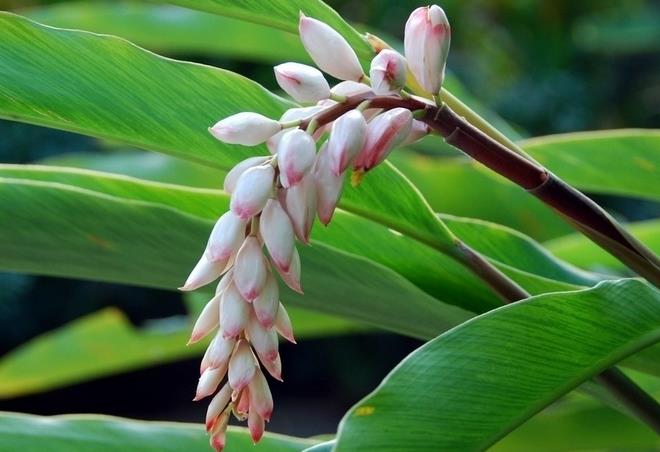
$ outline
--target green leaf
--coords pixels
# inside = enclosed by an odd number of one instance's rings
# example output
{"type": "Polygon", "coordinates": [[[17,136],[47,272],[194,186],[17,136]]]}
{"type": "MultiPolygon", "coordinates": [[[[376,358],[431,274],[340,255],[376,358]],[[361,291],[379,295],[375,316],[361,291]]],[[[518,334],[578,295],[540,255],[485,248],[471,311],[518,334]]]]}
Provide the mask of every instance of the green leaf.
{"type": "MultiPolygon", "coordinates": [[[[141,328],[134,327],[122,312],[114,308],[107,308],[76,320],[62,327],[39,336],[7,354],[0,361],[0,398],[9,398],[42,391],[127,371],[202,355],[207,345],[207,341],[190,346],[186,346],[194,319],[200,309],[194,309],[189,317],[174,317],[151,322],[141,328]],[[97,359],[101,351],[104,359],[97,359]]],[[[289,306],[288,312],[294,325],[297,339],[360,331],[366,328],[358,324],[289,306]]],[[[206,300],[205,294],[194,294],[206,300]]]]}
{"type": "Polygon", "coordinates": [[[522,147],[536,159],[567,182],[585,191],[591,192],[636,197],[652,200],[660,201],[660,130],[624,129],[593,132],[583,132],[535,138],[521,142],[522,147]]]}
{"type": "Polygon", "coordinates": [[[660,341],[660,292],[639,280],[606,281],[592,289],[542,295],[488,312],[447,332],[411,354],[384,380],[378,388],[349,411],[340,425],[337,450],[408,450],[411,444],[420,445],[420,450],[483,450],[496,442],[538,411],[599,372],[637,351],[660,341]]]}
{"type": "MultiPolygon", "coordinates": [[[[623,264],[583,236],[579,234],[572,234],[549,241],[545,245],[553,254],[573,264],[586,269],[603,272],[625,272],[626,268],[623,264]]],[[[634,236],[656,253],[660,253],[660,220],[650,220],[626,225],[626,229],[634,236]]]]}
{"type": "MultiPolygon", "coordinates": [[[[10,451],[69,452],[115,452],[120,449],[135,452],[206,452],[210,450],[207,437],[202,425],[170,422],[140,421],[100,415],[67,415],[47,417],[5,412],[0,414],[0,450],[10,451]]],[[[254,446],[246,428],[228,427],[226,452],[250,450],[269,452],[296,452],[313,445],[318,441],[267,433],[258,445],[254,446]]]]}
{"type": "Polygon", "coordinates": [[[293,60],[305,62],[310,61],[297,36],[268,26],[169,5],[158,5],[124,2],[87,2],[75,1],[42,6],[20,11],[23,15],[45,24],[61,28],[77,29],[119,36],[146,48],[168,54],[212,54],[232,58],[271,63],[293,60]],[[223,39],[218,39],[218,34],[221,29],[223,39]]]}

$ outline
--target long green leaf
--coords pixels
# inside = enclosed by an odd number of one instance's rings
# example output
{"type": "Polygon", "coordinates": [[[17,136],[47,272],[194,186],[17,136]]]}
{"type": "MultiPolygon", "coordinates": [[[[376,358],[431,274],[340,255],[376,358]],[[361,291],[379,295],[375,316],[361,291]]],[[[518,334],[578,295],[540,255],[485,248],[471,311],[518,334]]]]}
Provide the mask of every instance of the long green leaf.
{"type": "Polygon", "coordinates": [[[389,375],[377,389],[348,412],[340,427],[337,450],[409,450],[412,444],[416,450],[484,450],[544,407],[581,383],[631,354],[660,340],[660,292],[639,280],[620,280],[601,283],[593,289],[542,295],[489,312],[451,330],[412,353],[389,375]]]}
{"type": "Polygon", "coordinates": [[[25,16],[48,25],[62,28],[77,29],[119,36],[146,48],[167,54],[186,54],[219,55],[225,57],[273,63],[291,60],[305,62],[309,59],[297,36],[268,26],[169,5],[154,5],[141,3],[101,1],[89,2],[74,1],[42,6],[19,11],[25,16]]]}
{"type": "Polygon", "coordinates": [[[660,201],[660,130],[624,129],[593,132],[574,133],[535,138],[520,143],[524,149],[536,159],[569,183],[585,191],[635,197],[660,201]]]}
{"type": "MultiPolygon", "coordinates": [[[[209,452],[208,439],[201,425],[169,422],[140,421],[100,415],[67,415],[47,417],[5,412],[0,414],[0,450],[6,451],[43,452],[114,452],[121,450],[136,452],[209,452]]],[[[246,428],[228,427],[226,452],[250,450],[269,452],[297,452],[316,443],[317,441],[267,433],[258,446],[254,446],[246,428]]]]}

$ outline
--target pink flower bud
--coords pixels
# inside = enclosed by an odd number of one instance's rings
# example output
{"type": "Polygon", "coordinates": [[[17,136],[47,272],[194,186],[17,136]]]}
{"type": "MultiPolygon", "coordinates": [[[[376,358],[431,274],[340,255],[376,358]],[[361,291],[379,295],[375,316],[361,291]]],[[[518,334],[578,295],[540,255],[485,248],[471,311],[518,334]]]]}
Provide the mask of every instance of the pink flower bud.
{"type": "Polygon", "coordinates": [[[371,61],[370,74],[372,88],[375,94],[380,95],[385,95],[399,92],[405,86],[407,69],[406,60],[398,52],[388,49],[384,49],[371,61]]]}
{"type": "Polygon", "coordinates": [[[220,307],[220,298],[222,297],[216,295],[206,304],[199,316],[195,324],[190,338],[187,344],[192,344],[197,342],[218,326],[220,307]]]}
{"type": "Polygon", "coordinates": [[[366,138],[367,124],[361,112],[357,110],[351,110],[334,121],[329,139],[327,143],[327,150],[330,168],[333,174],[337,176],[343,173],[362,148],[366,138]]]}
{"type": "Polygon", "coordinates": [[[229,144],[239,144],[249,146],[254,146],[263,143],[270,137],[282,129],[279,122],[259,114],[251,112],[242,112],[237,114],[230,116],[218,122],[212,127],[209,130],[216,139],[229,144]]]}
{"type": "Polygon", "coordinates": [[[237,251],[245,237],[245,230],[247,221],[240,218],[235,215],[229,210],[218,219],[210,235],[206,251],[209,261],[216,262],[226,260],[237,251]]]}
{"type": "MultiPolygon", "coordinates": [[[[280,119],[280,122],[287,122],[304,119],[308,118],[324,108],[318,105],[316,106],[293,108],[286,111],[280,119]]],[[[282,130],[267,140],[266,144],[271,154],[275,154],[277,151],[277,146],[282,136],[289,130],[282,130]]]]}
{"type": "Polygon", "coordinates": [[[430,127],[424,122],[413,119],[412,124],[411,130],[409,134],[401,144],[403,146],[415,143],[430,133],[430,127]]]}
{"type": "Polygon", "coordinates": [[[211,431],[219,417],[227,406],[230,400],[232,389],[228,384],[225,384],[213,398],[209,404],[207,410],[205,422],[207,431],[211,431]]]}
{"type": "Polygon", "coordinates": [[[217,338],[220,333],[217,333],[216,335],[207,348],[203,357],[200,363],[200,375],[207,369],[210,367],[210,355],[214,342],[215,344],[215,339],[217,338]]]}
{"type": "Polygon", "coordinates": [[[313,165],[316,152],[316,145],[314,139],[306,132],[300,129],[293,129],[285,133],[280,140],[277,149],[277,154],[278,164],[280,171],[280,180],[283,187],[288,188],[298,184],[309,171],[313,165]]]}
{"type": "Polygon", "coordinates": [[[240,391],[240,395],[234,390],[233,396],[234,398],[238,397],[238,399],[235,406],[235,410],[238,416],[237,417],[243,418],[247,417],[248,412],[250,407],[249,404],[250,400],[249,393],[249,389],[246,387],[240,391]]]}
{"type": "Polygon", "coordinates": [[[254,444],[258,443],[264,434],[265,426],[264,418],[260,416],[255,408],[250,410],[248,416],[248,427],[254,444]]]}
{"type": "Polygon", "coordinates": [[[276,315],[279,305],[279,289],[277,283],[273,274],[269,272],[266,282],[260,294],[253,302],[253,307],[255,315],[261,325],[265,328],[269,328],[273,326],[275,321],[276,315]]]}
{"type": "MultiPolygon", "coordinates": [[[[233,390],[237,392],[247,386],[253,379],[258,371],[258,364],[246,340],[240,340],[238,343],[229,363],[229,368],[228,377],[229,383],[233,390]]],[[[249,389],[252,393],[252,388],[249,389]]]]}
{"type": "Polygon", "coordinates": [[[300,282],[300,275],[301,267],[300,258],[297,249],[294,248],[294,251],[289,271],[285,272],[281,271],[278,267],[275,267],[284,282],[293,290],[301,294],[303,293],[300,282]]]}
{"type": "Polygon", "coordinates": [[[259,359],[263,362],[273,361],[278,356],[278,339],[276,331],[273,328],[267,329],[260,324],[255,315],[251,315],[246,330],[248,339],[259,359]]]}
{"type": "Polygon", "coordinates": [[[255,157],[250,157],[240,162],[231,169],[224,178],[223,190],[230,195],[234,190],[239,177],[248,169],[257,166],[264,164],[269,158],[268,156],[259,156],[255,157]]]}
{"type": "Polygon", "coordinates": [[[316,68],[302,64],[289,62],[274,67],[275,76],[279,86],[297,102],[308,103],[315,103],[330,96],[330,88],[322,73],[316,68]]]}
{"type": "Polygon", "coordinates": [[[342,192],[345,179],[345,171],[339,175],[335,175],[331,169],[330,155],[327,148],[324,147],[318,154],[316,163],[314,169],[314,176],[316,184],[317,202],[317,213],[321,222],[326,226],[331,220],[335,209],[342,192]]]}
{"type": "Polygon", "coordinates": [[[250,399],[250,411],[254,408],[257,413],[266,420],[269,421],[273,410],[273,399],[265,377],[260,369],[257,369],[253,377],[249,383],[250,399]]]}
{"type": "Polygon", "coordinates": [[[275,327],[278,333],[287,340],[292,343],[296,343],[293,332],[293,328],[288,314],[283,304],[280,303],[280,305],[278,309],[275,323],[275,327]]]}
{"type": "Polygon", "coordinates": [[[234,281],[237,288],[240,293],[248,302],[252,302],[260,293],[265,283],[268,272],[267,262],[262,252],[261,245],[256,237],[249,235],[245,240],[237,254],[234,266],[234,281]]]}
{"type": "Polygon", "coordinates": [[[227,367],[222,368],[208,369],[203,372],[199,380],[194,401],[200,400],[214,393],[227,372],[227,367]]]}
{"type": "Polygon", "coordinates": [[[283,381],[282,378],[282,367],[280,355],[278,354],[274,360],[270,361],[262,362],[263,366],[268,372],[272,377],[279,381],[283,381]]]}
{"type": "Polygon", "coordinates": [[[439,92],[444,79],[445,67],[450,45],[450,26],[444,11],[438,5],[416,8],[411,14],[406,24],[404,42],[405,54],[409,68],[424,90],[434,95],[439,92]]]}
{"type": "Polygon", "coordinates": [[[346,40],[335,30],[323,22],[305,16],[301,13],[299,24],[299,32],[302,43],[307,52],[318,67],[325,72],[338,79],[360,81],[364,75],[357,56],[346,40]]]}
{"type": "Polygon", "coordinates": [[[191,291],[206,285],[220,277],[225,269],[228,260],[213,262],[211,262],[204,254],[198,262],[190,274],[183,286],[179,288],[179,290],[186,291],[191,291]]]}
{"type": "Polygon", "coordinates": [[[282,207],[279,201],[275,199],[270,199],[266,205],[260,217],[260,232],[273,263],[284,271],[288,271],[292,258],[295,238],[292,224],[286,212],[282,207]]]}
{"type": "Polygon", "coordinates": [[[237,289],[235,284],[231,284],[221,295],[222,298],[220,306],[220,326],[224,338],[233,338],[238,337],[246,325],[249,317],[249,306],[237,289]]]}
{"type": "Polygon", "coordinates": [[[308,175],[298,184],[287,189],[285,195],[285,206],[294,228],[297,237],[305,243],[309,243],[309,237],[316,212],[316,188],[313,176],[308,175]]]}
{"type": "Polygon", "coordinates": [[[270,165],[263,165],[250,168],[241,174],[237,181],[236,186],[231,196],[230,207],[232,212],[240,218],[246,220],[250,218],[261,211],[272,194],[275,174],[273,167],[270,165]]]}
{"type": "Polygon", "coordinates": [[[209,363],[209,367],[216,368],[226,366],[233,351],[236,343],[235,337],[224,337],[223,333],[219,331],[209,349],[209,354],[208,359],[209,363]]]}
{"type": "Polygon", "coordinates": [[[383,161],[392,150],[396,146],[402,142],[410,133],[412,125],[412,115],[409,110],[402,108],[396,108],[383,113],[376,117],[368,124],[366,141],[363,148],[355,160],[354,165],[354,170],[368,171],[383,161]]]}
{"type": "MultiPolygon", "coordinates": [[[[226,430],[219,430],[218,432],[214,433],[210,436],[209,442],[211,447],[217,452],[222,452],[225,446],[226,436],[226,430]]],[[[229,417],[227,416],[227,422],[229,417]]]]}
{"type": "Polygon", "coordinates": [[[338,83],[331,90],[331,94],[339,96],[348,96],[346,97],[372,92],[371,88],[368,85],[349,80],[338,83]]]}

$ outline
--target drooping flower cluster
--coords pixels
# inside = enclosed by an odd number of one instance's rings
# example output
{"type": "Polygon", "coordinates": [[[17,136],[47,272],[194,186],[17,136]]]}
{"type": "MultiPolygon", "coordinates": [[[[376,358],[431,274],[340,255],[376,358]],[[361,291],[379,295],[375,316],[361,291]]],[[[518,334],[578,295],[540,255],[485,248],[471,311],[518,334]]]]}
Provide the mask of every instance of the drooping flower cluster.
{"type": "Polygon", "coordinates": [[[397,105],[390,108],[370,108],[371,101],[381,96],[402,100],[410,97],[403,90],[409,70],[426,91],[436,95],[441,87],[449,42],[449,25],[442,9],[432,6],[415,9],[406,25],[405,58],[394,50],[382,49],[372,61],[368,78],[363,71],[355,52],[339,33],[326,24],[301,14],[299,29],[301,42],[319,69],[343,81],[331,88],[318,68],[296,63],[284,63],[273,68],[279,86],[296,101],[309,106],[287,110],[278,121],[253,112],[239,113],[219,121],[210,130],[214,137],[226,143],[253,146],[266,143],[272,155],[252,157],[240,162],[226,175],[223,188],[231,196],[230,210],[221,216],[211,232],[205,252],[181,289],[194,290],[221,278],[214,295],[202,311],[194,326],[190,342],[197,342],[217,329],[202,361],[195,401],[215,394],[208,407],[206,421],[212,447],[222,451],[230,415],[247,421],[253,440],[258,442],[273,411],[273,401],[263,369],[277,380],[281,380],[281,363],[278,347],[278,334],[295,343],[289,316],[280,300],[276,274],[292,290],[302,293],[300,279],[301,265],[295,238],[308,245],[315,216],[326,226],[331,220],[342,191],[347,171],[353,169],[354,180],[384,161],[394,147],[420,139],[430,131],[425,124],[414,119],[411,110],[397,105]]]}

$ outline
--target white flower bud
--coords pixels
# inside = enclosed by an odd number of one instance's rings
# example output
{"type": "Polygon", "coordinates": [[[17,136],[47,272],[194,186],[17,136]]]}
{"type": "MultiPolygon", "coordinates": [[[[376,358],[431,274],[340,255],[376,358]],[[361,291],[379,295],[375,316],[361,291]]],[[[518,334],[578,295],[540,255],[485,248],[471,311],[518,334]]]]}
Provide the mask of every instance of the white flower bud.
{"type": "Polygon", "coordinates": [[[229,171],[225,177],[223,185],[223,190],[230,195],[234,190],[239,177],[248,169],[257,166],[264,164],[269,158],[268,156],[259,156],[255,157],[250,157],[240,162],[229,171]]]}
{"type": "Polygon", "coordinates": [[[345,172],[340,173],[340,175],[335,175],[331,168],[330,156],[326,147],[323,147],[318,155],[314,170],[314,178],[316,183],[317,203],[317,211],[320,221],[326,226],[331,220],[335,209],[342,192],[345,178],[345,172]]]}
{"type": "Polygon", "coordinates": [[[213,398],[209,404],[206,416],[206,427],[207,431],[212,430],[215,423],[224,410],[227,406],[230,400],[232,390],[228,384],[225,384],[213,398]]]}
{"type": "Polygon", "coordinates": [[[277,312],[275,324],[275,328],[280,335],[290,342],[294,344],[296,343],[293,332],[293,329],[291,321],[287,311],[281,302],[277,312]]]}
{"type": "Polygon", "coordinates": [[[189,345],[197,342],[218,326],[219,321],[220,303],[220,296],[216,295],[207,303],[198,317],[192,331],[192,333],[188,343],[189,345]]]}
{"type": "Polygon", "coordinates": [[[278,121],[266,117],[260,114],[251,112],[242,112],[237,114],[230,116],[218,122],[212,127],[209,130],[216,139],[229,144],[239,144],[249,146],[254,146],[263,143],[270,137],[282,129],[278,121]]]}
{"type": "Polygon", "coordinates": [[[306,65],[297,63],[289,62],[274,67],[275,76],[279,86],[297,102],[308,103],[315,103],[330,96],[330,88],[322,73],[316,68],[306,65]]]}
{"type": "Polygon", "coordinates": [[[255,375],[258,370],[258,364],[246,340],[240,340],[237,345],[235,350],[230,360],[229,365],[228,379],[230,385],[235,392],[238,392],[249,384],[255,375]]]}
{"type": "Polygon", "coordinates": [[[260,293],[265,283],[268,272],[267,262],[262,252],[261,245],[256,237],[249,235],[245,240],[237,254],[234,266],[234,283],[243,298],[251,303],[260,293]]]}
{"type": "Polygon", "coordinates": [[[218,219],[210,235],[206,250],[207,256],[210,261],[215,262],[225,260],[235,253],[240,246],[245,236],[245,230],[247,221],[240,218],[235,215],[229,210],[218,219]]]}
{"type": "Polygon", "coordinates": [[[260,233],[267,248],[273,263],[284,271],[288,271],[292,258],[295,238],[292,224],[286,212],[282,207],[279,201],[275,199],[270,199],[266,205],[260,217],[260,233]]]}
{"type": "Polygon", "coordinates": [[[278,356],[278,340],[276,331],[273,328],[267,329],[260,324],[255,315],[251,315],[246,328],[248,340],[259,358],[262,362],[267,362],[272,361],[278,356]]]}
{"type": "Polygon", "coordinates": [[[451,31],[449,23],[443,9],[436,5],[416,8],[411,14],[406,24],[404,41],[405,55],[409,67],[418,82],[425,91],[435,95],[440,91],[444,78],[446,62],[449,51],[451,31]]]}
{"type": "Polygon", "coordinates": [[[305,243],[309,243],[309,237],[316,212],[316,188],[313,176],[308,175],[298,184],[287,189],[285,193],[285,207],[293,226],[297,237],[305,243]]]}
{"type": "Polygon", "coordinates": [[[316,153],[316,145],[314,140],[311,135],[300,129],[293,129],[285,133],[281,138],[277,148],[277,154],[278,164],[280,171],[280,180],[283,187],[288,188],[297,185],[309,171],[313,165],[316,153]]]}
{"type": "Polygon", "coordinates": [[[229,285],[233,280],[233,268],[230,268],[223,276],[220,281],[216,288],[215,293],[215,295],[221,294],[229,285]]]}
{"type": "Polygon", "coordinates": [[[255,444],[260,441],[264,433],[265,425],[264,418],[259,415],[256,408],[249,410],[248,417],[248,427],[252,439],[255,444]]]}
{"type": "Polygon", "coordinates": [[[334,121],[330,135],[327,144],[327,150],[330,168],[334,175],[338,176],[343,173],[363,147],[366,138],[367,124],[361,112],[357,110],[351,110],[334,121]]]}
{"type": "Polygon", "coordinates": [[[246,326],[249,316],[249,306],[236,288],[235,284],[231,284],[221,295],[220,314],[220,325],[222,334],[224,338],[234,338],[238,337],[246,326]]]}
{"type": "Polygon", "coordinates": [[[263,165],[250,168],[241,174],[237,181],[236,186],[231,196],[230,207],[232,212],[241,219],[247,220],[261,211],[272,194],[275,174],[274,168],[270,165],[263,165]]]}
{"type": "Polygon", "coordinates": [[[276,358],[272,361],[269,361],[262,363],[264,367],[272,377],[279,381],[282,381],[282,367],[280,355],[278,354],[276,358]]]}
{"type": "Polygon", "coordinates": [[[430,127],[424,122],[413,119],[412,124],[411,130],[409,134],[401,144],[403,146],[415,143],[430,133],[430,127]]]}
{"type": "Polygon", "coordinates": [[[331,94],[339,96],[348,96],[346,97],[372,92],[371,87],[363,83],[359,83],[351,80],[347,80],[339,83],[331,89],[331,94]]]}
{"type": "Polygon", "coordinates": [[[198,382],[195,398],[192,400],[196,401],[200,400],[214,393],[227,372],[227,367],[222,368],[206,369],[202,374],[198,382]]]}
{"type": "MultiPolygon", "coordinates": [[[[322,110],[322,106],[314,105],[316,106],[293,108],[288,110],[280,117],[280,122],[288,122],[305,119],[322,110]]],[[[277,146],[282,136],[289,130],[282,130],[267,140],[266,144],[271,154],[275,154],[277,151],[277,146]]]]}
{"type": "Polygon", "coordinates": [[[204,255],[203,255],[198,262],[190,274],[183,286],[179,288],[179,290],[186,291],[191,291],[206,285],[220,277],[225,269],[228,260],[212,262],[204,255]]]}
{"type": "Polygon", "coordinates": [[[293,290],[301,294],[303,293],[301,286],[300,280],[301,266],[300,257],[297,250],[294,247],[294,251],[290,267],[288,272],[283,272],[277,267],[275,267],[284,282],[293,290]]]}
{"type": "Polygon", "coordinates": [[[249,384],[250,398],[250,409],[254,408],[258,414],[266,420],[269,421],[273,410],[273,401],[271,393],[264,375],[263,374],[260,369],[257,369],[249,384]]]}
{"type": "Polygon", "coordinates": [[[389,49],[384,49],[371,61],[370,74],[372,88],[375,94],[380,95],[385,95],[399,92],[405,86],[407,69],[406,60],[396,51],[389,49]]]}
{"type": "Polygon", "coordinates": [[[409,110],[402,108],[396,108],[391,110],[387,111],[376,117],[368,124],[366,141],[363,148],[356,158],[353,166],[355,170],[367,171],[379,164],[387,157],[394,147],[398,145],[409,135],[412,125],[412,115],[409,110]]]}
{"type": "Polygon", "coordinates": [[[312,59],[319,68],[332,76],[341,80],[349,80],[360,81],[364,75],[357,56],[346,40],[335,30],[323,22],[305,16],[301,13],[299,24],[299,34],[304,47],[312,59]]]}
{"type": "Polygon", "coordinates": [[[236,342],[235,337],[224,337],[223,332],[219,331],[209,349],[209,367],[215,368],[227,365],[229,359],[234,349],[236,342]]]}
{"type": "Polygon", "coordinates": [[[277,283],[273,274],[269,272],[266,282],[260,294],[253,302],[253,308],[256,316],[260,324],[265,328],[269,328],[273,326],[275,321],[276,316],[279,305],[279,289],[277,283]]]}

